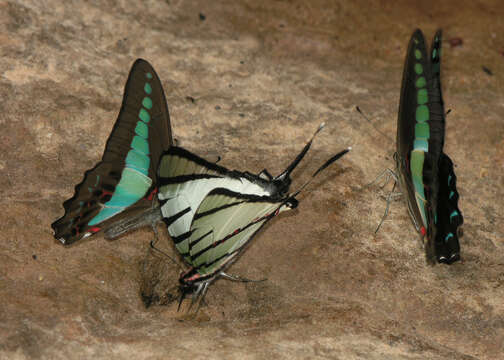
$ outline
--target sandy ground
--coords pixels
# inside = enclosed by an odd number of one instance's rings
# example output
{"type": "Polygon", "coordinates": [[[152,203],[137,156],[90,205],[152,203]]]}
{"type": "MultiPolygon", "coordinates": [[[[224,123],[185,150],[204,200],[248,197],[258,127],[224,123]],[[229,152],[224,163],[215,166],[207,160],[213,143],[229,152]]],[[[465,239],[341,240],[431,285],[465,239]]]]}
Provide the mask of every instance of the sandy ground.
{"type": "MultiPolygon", "coordinates": [[[[396,1],[202,1],[0,1],[0,190],[3,216],[0,243],[0,359],[504,359],[504,228],[503,224],[504,160],[504,22],[504,5],[499,1],[396,1]],[[202,156],[220,154],[225,167],[258,172],[265,167],[274,175],[283,169],[323,120],[328,124],[301,167],[296,171],[294,185],[302,183],[325,158],[350,145],[355,150],[325,172],[301,198],[299,208],[272,221],[231,269],[234,274],[268,281],[248,284],[220,280],[211,287],[205,306],[194,319],[177,310],[176,303],[144,307],[139,292],[147,290],[162,296],[177,280],[179,270],[148,250],[152,232],[145,228],[111,243],[99,235],[67,249],[53,239],[50,224],[64,213],[61,203],[73,194],[73,187],[100,158],[120,106],[123,87],[131,64],[138,56],[149,60],[161,76],[170,108],[173,131],[180,145],[202,156]],[[465,218],[462,261],[452,266],[428,266],[403,201],[394,201],[388,218],[377,235],[373,234],[385,207],[384,197],[389,188],[365,187],[385,168],[392,167],[400,86],[404,56],[411,32],[420,26],[430,41],[437,27],[443,27],[445,39],[463,39],[462,47],[444,43],[442,83],[448,115],[445,150],[455,161],[461,209],[465,218]],[[369,122],[354,111],[357,104],[369,118],[369,122]]],[[[164,232],[163,248],[172,251],[164,232]]]]}

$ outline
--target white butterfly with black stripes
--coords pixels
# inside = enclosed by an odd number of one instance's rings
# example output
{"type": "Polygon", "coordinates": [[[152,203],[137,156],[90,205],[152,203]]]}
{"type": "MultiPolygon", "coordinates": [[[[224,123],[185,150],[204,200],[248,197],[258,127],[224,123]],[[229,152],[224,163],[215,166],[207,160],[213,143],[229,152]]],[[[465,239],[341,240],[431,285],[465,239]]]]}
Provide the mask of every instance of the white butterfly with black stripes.
{"type": "MultiPolygon", "coordinates": [[[[209,285],[215,280],[220,277],[236,280],[245,280],[226,274],[225,269],[236,260],[237,256],[263,225],[280,212],[297,207],[298,202],[295,198],[309,182],[293,194],[289,194],[290,174],[308,151],[316,134],[325,126],[322,124],[294,161],[278,177],[272,177],[265,169],[258,175],[247,172],[232,171],[203,159],[179,147],[172,147],[162,155],[158,171],[159,197],[162,216],[177,250],[190,268],[181,275],[180,283],[183,296],[188,293],[193,293],[193,304],[199,298],[203,298],[209,285]]],[[[314,173],[312,179],[325,168],[348,152],[349,147],[332,157],[314,173]]]]}

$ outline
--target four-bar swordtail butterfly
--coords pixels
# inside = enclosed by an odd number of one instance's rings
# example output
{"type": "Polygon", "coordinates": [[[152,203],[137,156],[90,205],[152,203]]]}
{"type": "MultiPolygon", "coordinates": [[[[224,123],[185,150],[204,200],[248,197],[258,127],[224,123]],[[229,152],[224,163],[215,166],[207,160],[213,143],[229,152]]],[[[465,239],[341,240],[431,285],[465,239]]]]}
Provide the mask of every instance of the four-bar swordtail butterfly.
{"type": "Polygon", "coordinates": [[[137,59],[132,67],[125,87],[122,105],[117,119],[107,142],[102,159],[97,165],[85,173],[83,181],[75,187],[74,197],[62,203],[66,214],[51,225],[54,230],[54,236],[66,246],[89,236],[103,229],[107,237],[115,237],[130,229],[140,226],[155,223],[161,219],[159,209],[154,202],[158,186],[156,174],[161,155],[172,146],[171,126],[166,100],[160,80],[151,65],[143,59],[137,59]]]}
{"type": "Polygon", "coordinates": [[[227,169],[205,160],[179,147],[171,147],[161,159],[158,171],[159,197],[163,219],[176,248],[190,268],[180,276],[181,301],[187,293],[193,293],[192,304],[203,299],[209,285],[219,277],[235,280],[240,279],[225,273],[226,268],[232,264],[257,232],[270,220],[281,212],[297,207],[298,203],[296,197],[314,177],[331,164],[348,152],[350,148],[343,150],[326,161],[299,190],[289,194],[291,180],[290,175],[308,151],[316,134],[323,128],[323,123],[295,159],[280,175],[274,177],[265,169],[257,175],[250,173],[227,169]]]}
{"type": "Polygon", "coordinates": [[[396,170],[402,192],[406,198],[410,215],[417,230],[425,241],[426,256],[429,261],[450,264],[460,259],[460,249],[458,235],[458,228],[463,222],[463,217],[458,207],[459,195],[456,188],[456,179],[452,161],[443,151],[445,132],[445,114],[440,81],[441,30],[438,30],[434,37],[429,57],[427,52],[423,34],[418,28],[412,35],[407,52],[403,76],[397,128],[397,149],[395,154],[396,170]]]}

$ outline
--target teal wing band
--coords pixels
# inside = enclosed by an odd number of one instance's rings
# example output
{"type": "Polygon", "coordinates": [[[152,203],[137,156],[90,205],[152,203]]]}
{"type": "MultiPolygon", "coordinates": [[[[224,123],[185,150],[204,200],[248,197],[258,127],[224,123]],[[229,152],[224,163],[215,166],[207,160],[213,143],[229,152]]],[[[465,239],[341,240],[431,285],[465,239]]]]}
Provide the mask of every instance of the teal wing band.
{"type": "Polygon", "coordinates": [[[120,180],[110,200],[104,204],[102,209],[94,218],[90,220],[89,225],[96,225],[121,212],[138,201],[145,195],[154,181],[148,176],[151,159],[148,139],[149,129],[147,123],[151,120],[151,115],[148,111],[152,109],[152,100],[148,95],[152,92],[152,88],[149,82],[153,75],[147,72],[144,90],[146,94],[142,101],[142,107],[139,112],[138,119],[135,129],[135,135],[132,140],[129,151],[125,160],[125,166],[122,172],[120,180]]]}
{"type": "MultiPolygon", "coordinates": [[[[429,114],[428,104],[429,100],[428,97],[426,76],[428,71],[425,67],[427,64],[425,45],[422,37],[422,41],[418,41],[412,49],[414,56],[410,57],[416,62],[414,66],[415,72],[416,104],[414,136],[413,147],[411,155],[410,168],[413,183],[415,191],[415,197],[424,225],[428,223],[425,209],[426,201],[423,178],[423,170],[425,158],[425,154],[429,152],[429,145],[428,141],[430,137],[429,114]]],[[[421,33],[417,36],[422,36],[421,33]]]]}

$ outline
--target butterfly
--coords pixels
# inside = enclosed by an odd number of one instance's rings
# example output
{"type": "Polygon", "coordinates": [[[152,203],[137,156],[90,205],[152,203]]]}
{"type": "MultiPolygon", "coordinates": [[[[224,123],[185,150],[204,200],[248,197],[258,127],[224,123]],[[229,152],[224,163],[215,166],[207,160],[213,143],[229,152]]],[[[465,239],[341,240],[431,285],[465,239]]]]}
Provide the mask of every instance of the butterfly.
{"type": "Polygon", "coordinates": [[[84,179],[76,186],[74,196],[63,203],[65,214],[51,225],[55,238],[60,240],[65,246],[104,230],[107,237],[115,237],[130,229],[147,224],[155,223],[160,220],[159,208],[155,206],[155,195],[158,189],[157,170],[162,153],[173,145],[169,113],[163,89],[159,77],[147,61],[138,58],[131,68],[124,92],[122,104],[119,114],[108,140],[101,161],[91,169],[85,172],[84,179]]]}
{"type": "Polygon", "coordinates": [[[296,196],[305,188],[308,183],[324,169],[348,152],[350,148],[343,150],[326,161],[298,191],[289,194],[291,180],[290,175],[308,151],[316,134],[323,128],[323,123],[312,138],[289,166],[279,175],[274,177],[265,169],[257,175],[228,169],[206,160],[180,147],[172,147],[162,155],[158,171],[159,198],[163,220],[174,243],[176,249],[189,267],[180,277],[179,282],[182,293],[181,302],[185,294],[193,293],[191,306],[198,298],[203,299],[209,285],[220,277],[234,280],[249,281],[227,274],[226,270],[237,258],[263,226],[279,213],[297,207],[298,203],[296,196]]]}
{"type": "Polygon", "coordinates": [[[460,250],[458,228],[463,224],[463,216],[458,207],[459,196],[456,186],[456,178],[452,161],[443,151],[445,132],[445,113],[440,81],[441,49],[442,33],[439,29],[435,35],[431,46],[430,57],[427,52],[424,37],[418,28],[413,34],[409,43],[404,69],[399,110],[395,159],[397,175],[402,193],[406,195],[409,213],[416,229],[424,239],[427,258],[431,261],[450,264],[460,259],[460,250]]]}

